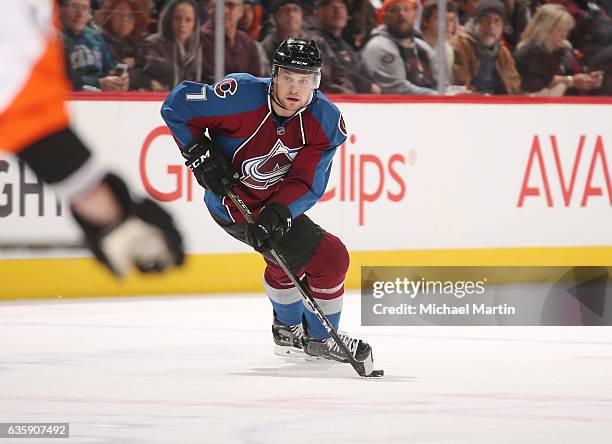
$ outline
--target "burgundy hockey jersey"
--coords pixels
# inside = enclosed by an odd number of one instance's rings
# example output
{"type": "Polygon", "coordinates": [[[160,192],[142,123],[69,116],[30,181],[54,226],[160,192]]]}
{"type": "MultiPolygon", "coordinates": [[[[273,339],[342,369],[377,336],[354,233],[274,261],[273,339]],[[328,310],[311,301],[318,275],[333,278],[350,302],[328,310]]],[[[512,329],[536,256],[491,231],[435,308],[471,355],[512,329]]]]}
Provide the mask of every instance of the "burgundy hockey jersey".
{"type": "MultiPolygon", "coordinates": [[[[272,201],[287,205],[294,218],[311,208],[323,194],[328,182],[332,160],[338,146],[346,140],[346,131],[343,119],[338,109],[320,91],[315,91],[309,105],[290,118],[280,119],[273,114],[269,94],[271,79],[257,78],[247,74],[231,74],[215,85],[204,85],[199,83],[184,81],[171,92],[162,106],[161,114],[181,148],[208,129],[211,138],[240,174],[240,182],[234,190],[256,216],[265,204],[272,201]]],[[[223,199],[206,190],[205,202],[211,212],[227,221],[246,222],[230,199],[223,199]]]]}

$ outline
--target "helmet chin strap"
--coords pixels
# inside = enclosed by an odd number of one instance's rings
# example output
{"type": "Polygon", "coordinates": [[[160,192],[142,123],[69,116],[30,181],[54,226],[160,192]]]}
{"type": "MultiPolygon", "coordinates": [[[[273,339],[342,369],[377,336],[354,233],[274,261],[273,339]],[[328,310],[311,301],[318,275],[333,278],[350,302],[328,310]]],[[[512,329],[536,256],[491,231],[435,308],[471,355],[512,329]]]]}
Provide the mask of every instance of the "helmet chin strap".
{"type": "Polygon", "coordinates": [[[273,79],[272,82],[272,83],[268,91],[268,95],[271,97],[272,101],[282,108],[288,111],[291,111],[287,108],[277,100],[276,95],[272,90],[273,89],[274,81],[273,79]]]}

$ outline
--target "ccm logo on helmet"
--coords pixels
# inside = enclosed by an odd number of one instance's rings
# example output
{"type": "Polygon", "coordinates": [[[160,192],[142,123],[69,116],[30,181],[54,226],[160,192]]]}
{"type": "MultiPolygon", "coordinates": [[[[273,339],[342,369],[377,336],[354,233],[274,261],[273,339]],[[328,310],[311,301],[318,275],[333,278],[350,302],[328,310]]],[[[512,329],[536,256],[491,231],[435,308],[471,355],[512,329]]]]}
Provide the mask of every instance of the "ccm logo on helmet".
{"type": "Polygon", "coordinates": [[[307,62],[296,60],[291,60],[291,64],[305,65],[309,64],[307,62]]]}

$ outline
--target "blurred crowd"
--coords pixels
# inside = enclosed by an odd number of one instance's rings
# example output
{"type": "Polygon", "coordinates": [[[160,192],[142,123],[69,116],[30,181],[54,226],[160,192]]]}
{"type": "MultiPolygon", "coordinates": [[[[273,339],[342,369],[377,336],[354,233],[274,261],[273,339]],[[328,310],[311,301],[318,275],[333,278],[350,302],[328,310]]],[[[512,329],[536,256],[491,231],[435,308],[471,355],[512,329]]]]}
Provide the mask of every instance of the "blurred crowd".
{"type": "MultiPolygon", "coordinates": [[[[263,77],[270,75],[272,53],[287,36],[315,39],[323,57],[321,89],[327,93],[353,94],[357,93],[434,95],[443,90],[445,94],[528,95],[555,97],[566,95],[612,95],[612,0],[458,0],[446,2],[446,35],[438,36],[438,4],[435,0],[225,0],[224,21],[225,45],[225,73],[244,72],[263,77]],[[444,60],[438,60],[438,37],[444,40],[444,60]]],[[[59,0],[66,65],[74,91],[169,91],[183,80],[210,83],[214,81],[214,30],[215,0],[59,0]]]]}

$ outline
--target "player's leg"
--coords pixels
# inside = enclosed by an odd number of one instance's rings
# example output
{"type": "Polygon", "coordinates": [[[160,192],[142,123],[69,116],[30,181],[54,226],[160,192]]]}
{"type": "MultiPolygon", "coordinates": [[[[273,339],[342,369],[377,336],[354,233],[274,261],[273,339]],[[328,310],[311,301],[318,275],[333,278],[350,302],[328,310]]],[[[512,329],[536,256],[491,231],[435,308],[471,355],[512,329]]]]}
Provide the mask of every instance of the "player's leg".
{"type": "MultiPolygon", "coordinates": [[[[323,231],[306,216],[301,216],[301,223],[290,230],[277,244],[277,248],[287,260],[293,261],[292,268],[302,280],[309,294],[315,301],[337,332],[343,305],[344,283],[349,264],[349,257],[347,249],[340,239],[330,233],[323,231]],[[310,227],[316,227],[319,235],[311,237],[308,250],[304,251],[303,239],[309,239],[310,227]],[[304,265],[296,267],[296,262],[304,265]],[[298,255],[300,260],[296,261],[298,255]]],[[[291,295],[291,299],[287,298],[284,306],[274,301],[274,296],[268,293],[273,304],[276,315],[273,330],[294,333],[294,337],[287,333],[288,346],[295,345],[295,331],[302,335],[301,344],[308,355],[345,362],[345,357],[316,316],[310,309],[307,304],[303,304],[303,332],[296,323],[299,312],[294,304],[298,296],[297,289],[291,286],[282,269],[268,258],[267,276],[274,276],[277,280],[276,290],[283,290],[285,295],[291,295]],[[284,319],[284,323],[278,321],[278,314],[285,310],[290,310],[291,316],[284,319]]],[[[361,362],[371,358],[371,347],[361,340],[339,332],[341,338],[355,358],[361,362]]]]}
{"type": "MultiPolygon", "coordinates": [[[[275,350],[278,354],[290,354],[302,348],[302,321],[304,308],[299,290],[293,285],[280,266],[276,264],[270,255],[264,254],[267,265],[264,275],[264,290],[272,305],[273,311],[273,319],[272,330],[274,342],[277,346],[275,350]]],[[[314,254],[325,234],[324,230],[314,223],[306,215],[301,215],[294,220],[290,231],[278,241],[277,248],[293,270],[300,271],[314,254]]],[[[246,224],[229,223],[211,212],[213,219],[230,235],[240,241],[248,244],[246,233],[246,224]]],[[[301,270],[297,275],[301,277],[305,274],[301,270]]]]}
{"type": "MultiPolygon", "coordinates": [[[[264,287],[273,307],[273,322],[272,329],[274,341],[276,345],[275,352],[279,354],[290,354],[302,348],[302,321],[304,308],[299,290],[293,285],[280,266],[275,263],[272,257],[264,254],[267,265],[264,276],[264,287]]],[[[305,276],[302,270],[316,251],[325,234],[324,230],[313,222],[306,215],[301,215],[294,220],[291,230],[278,241],[277,248],[286,260],[291,268],[297,272],[299,277],[305,276]]]]}
{"type": "Polygon", "coordinates": [[[303,335],[302,324],[303,309],[302,298],[298,290],[291,282],[282,269],[273,262],[266,258],[267,265],[264,275],[264,289],[266,294],[270,300],[273,308],[273,317],[272,332],[274,341],[276,345],[275,354],[292,354],[298,351],[302,354],[302,339],[303,335]]]}
{"type": "MultiPolygon", "coordinates": [[[[334,328],[338,329],[343,304],[344,282],[349,264],[349,256],[346,248],[339,238],[326,231],[315,251],[303,268],[306,286],[309,293],[315,300],[334,328]]],[[[304,315],[308,336],[315,339],[327,339],[329,335],[321,323],[309,307],[305,306],[304,315]]]]}
{"type": "MultiPolygon", "coordinates": [[[[326,232],[317,249],[304,267],[305,280],[308,293],[313,297],[336,331],[338,330],[343,305],[344,281],[349,265],[349,257],[347,249],[340,239],[330,233],[326,232]]],[[[315,314],[305,303],[304,317],[305,331],[302,342],[304,350],[309,355],[345,362],[346,358],[337,345],[327,332],[315,314]]],[[[364,361],[371,358],[371,347],[365,342],[360,339],[351,337],[346,333],[338,332],[340,337],[357,360],[364,361]]]]}
{"type": "MultiPolygon", "coordinates": [[[[335,329],[338,329],[343,302],[344,282],[349,263],[349,257],[346,247],[336,236],[323,231],[306,216],[300,216],[300,223],[296,223],[279,241],[277,248],[303,282],[309,293],[314,299],[335,329]],[[311,241],[308,251],[295,248],[296,244],[303,243],[303,240],[310,237],[311,241]],[[318,236],[310,235],[312,226],[317,228],[318,236]]],[[[303,322],[307,329],[308,336],[314,339],[327,339],[329,335],[314,313],[302,301],[299,291],[293,285],[280,266],[275,263],[273,259],[266,257],[267,265],[264,276],[264,286],[273,306],[276,320],[288,326],[294,326],[303,322]]]]}
{"type": "MultiPolygon", "coordinates": [[[[276,249],[285,259],[292,270],[296,270],[299,277],[305,280],[307,290],[320,307],[337,332],[342,309],[345,276],[348,269],[349,259],[346,247],[336,236],[326,232],[306,216],[302,215],[294,220],[292,227],[277,243],[276,249]]],[[[300,293],[290,282],[281,267],[276,264],[271,256],[264,254],[267,265],[264,275],[264,288],[272,304],[273,310],[273,338],[278,347],[275,351],[283,353],[295,351],[297,347],[306,347],[306,352],[311,355],[345,362],[344,357],[317,317],[301,301],[300,293]]],[[[345,334],[339,334],[357,360],[364,360],[371,352],[370,346],[361,340],[352,338],[345,334]]],[[[212,217],[227,233],[246,244],[246,224],[231,224],[211,213],[212,217]]]]}

